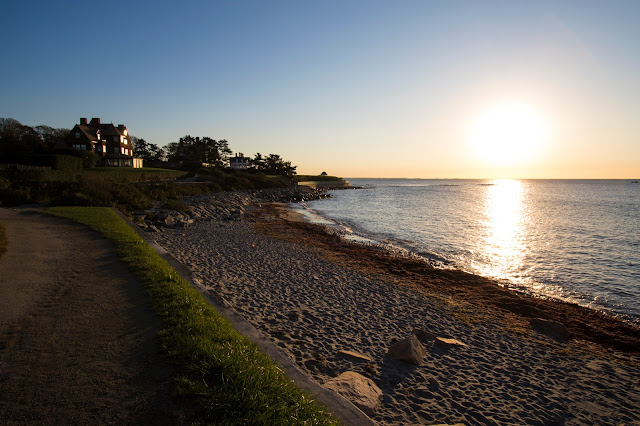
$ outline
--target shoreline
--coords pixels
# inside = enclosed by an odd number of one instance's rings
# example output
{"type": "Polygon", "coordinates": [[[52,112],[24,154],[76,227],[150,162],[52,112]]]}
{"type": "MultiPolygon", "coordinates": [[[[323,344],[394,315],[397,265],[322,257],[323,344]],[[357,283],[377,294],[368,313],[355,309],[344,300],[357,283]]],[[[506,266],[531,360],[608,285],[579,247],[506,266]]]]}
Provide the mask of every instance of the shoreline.
{"type": "MultiPolygon", "coordinates": [[[[568,424],[640,422],[640,396],[636,388],[640,375],[640,360],[636,346],[637,330],[626,341],[622,331],[598,342],[580,338],[563,341],[534,329],[516,313],[488,303],[495,299],[509,307],[503,287],[479,297],[479,291],[488,280],[452,271],[435,275],[410,259],[383,256],[374,249],[350,244],[277,205],[268,203],[236,220],[221,220],[214,217],[181,229],[167,228],[151,236],[190,270],[203,289],[226,303],[283,350],[306,374],[322,384],[346,371],[355,371],[371,379],[383,392],[382,404],[371,418],[381,424],[435,424],[439,423],[496,424],[564,423],[568,424]],[[389,345],[410,335],[417,328],[438,336],[460,340],[465,346],[446,347],[431,340],[422,341],[427,354],[418,367],[388,358],[389,345]],[[364,355],[367,361],[343,356],[340,351],[354,351],[364,355]]],[[[570,318],[566,325],[573,331],[580,322],[570,318]]],[[[557,311],[565,316],[580,316],[562,308],[557,311]]],[[[521,306],[519,299],[512,307],[521,306]]]]}
{"type": "Polygon", "coordinates": [[[391,239],[380,238],[375,235],[371,235],[361,229],[355,231],[346,225],[334,219],[325,216],[303,202],[287,204],[287,208],[294,213],[299,214],[309,223],[323,227],[325,232],[338,236],[350,243],[382,251],[391,256],[409,258],[425,263],[435,269],[458,271],[469,275],[489,280],[508,290],[524,296],[528,298],[539,299],[579,306],[588,310],[602,313],[605,317],[621,321],[640,331],[640,318],[624,312],[618,312],[610,307],[602,306],[590,306],[590,302],[585,295],[565,296],[535,292],[530,285],[514,282],[507,278],[494,277],[481,274],[457,264],[455,260],[449,259],[433,253],[423,252],[417,252],[404,242],[391,239]]]}
{"type": "Polygon", "coordinates": [[[484,309],[491,307],[505,312],[494,314],[503,317],[505,313],[516,315],[520,326],[527,327],[528,319],[540,317],[566,324],[573,338],[600,345],[608,349],[640,354],[640,326],[629,320],[617,317],[608,312],[594,309],[572,302],[551,297],[518,291],[501,284],[499,280],[464,271],[456,268],[438,268],[411,252],[392,251],[386,247],[361,243],[357,240],[344,239],[339,232],[334,232],[325,225],[312,222],[301,214],[285,205],[272,204],[257,215],[279,216],[290,223],[283,226],[290,237],[295,235],[300,243],[338,254],[338,258],[348,258],[347,264],[362,270],[386,275],[388,279],[408,281],[425,291],[445,294],[479,306],[484,309]],[[293,218],[290,214],[303,216],[303,220],[293,218]]]}

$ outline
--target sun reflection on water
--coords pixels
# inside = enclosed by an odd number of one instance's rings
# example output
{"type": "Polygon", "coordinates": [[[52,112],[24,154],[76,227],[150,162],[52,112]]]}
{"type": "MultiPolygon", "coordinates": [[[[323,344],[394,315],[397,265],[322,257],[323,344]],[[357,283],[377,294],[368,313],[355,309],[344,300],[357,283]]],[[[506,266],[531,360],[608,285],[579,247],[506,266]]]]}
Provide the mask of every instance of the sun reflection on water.
{"type": "Polygon", "coordinates": [[[521,181],[513,180],[494,180],[487,188],[484,205],[484,249],[487,260],[484,273],[491,276],[517,282],[522,282],[522,269],[526,248],[524,235],[527,223],[527,215],[523,206],[525,189],[521,181]]]}

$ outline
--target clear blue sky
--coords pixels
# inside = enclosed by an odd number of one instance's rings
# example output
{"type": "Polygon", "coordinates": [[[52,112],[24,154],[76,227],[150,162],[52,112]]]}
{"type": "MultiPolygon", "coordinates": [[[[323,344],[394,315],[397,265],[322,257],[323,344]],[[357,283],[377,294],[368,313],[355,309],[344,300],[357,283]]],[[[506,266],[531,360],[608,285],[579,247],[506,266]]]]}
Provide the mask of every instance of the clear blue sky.
{"type": "Polygon", "coordinates": [[[327,173],[355,177],[640,177],[640,1],[349,1],[63,2],[4,1],[0,7],[0,35],[3,41],[3,64],[0,68],[0,117],[12,117],[27,125],[43,124],[70,128],[83,116],[126,124],[132,134],[162,146],[187,134],[228,140],[232,149],[247,155],[277,153],[296,164],[300,173],[327,173]]]}

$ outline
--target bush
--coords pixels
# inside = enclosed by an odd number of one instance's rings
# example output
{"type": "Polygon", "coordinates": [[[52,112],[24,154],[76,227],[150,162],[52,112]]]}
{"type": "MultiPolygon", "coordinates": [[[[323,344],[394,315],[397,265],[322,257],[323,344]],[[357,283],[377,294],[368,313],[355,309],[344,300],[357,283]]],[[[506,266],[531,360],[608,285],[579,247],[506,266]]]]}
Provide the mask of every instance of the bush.
{"type": "Polygon", "coordinates": [[[53,169],[61,171],[74,173],[81,172],[83,168],[83,161],[81,158],[67,155],[54,155],[53,164],[53,169]]]}
{"type": "Polygon", "coordinates": [[[0,177],[0,206],[6,207],[7,206],[11,206],[28,203],[32,201],[31,196],[31,192],[29,188],[19,187],[12,186],[10,181],[8,179],[0,177]]]}

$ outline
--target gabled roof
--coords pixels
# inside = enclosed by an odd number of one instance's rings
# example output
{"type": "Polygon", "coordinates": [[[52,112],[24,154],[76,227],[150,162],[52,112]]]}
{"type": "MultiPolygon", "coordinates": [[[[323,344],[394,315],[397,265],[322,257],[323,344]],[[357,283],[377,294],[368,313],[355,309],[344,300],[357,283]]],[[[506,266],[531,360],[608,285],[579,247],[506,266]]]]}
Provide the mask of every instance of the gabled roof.
{"type": "Polygon", "coordinates": [[[124,135],[111,123],[104,123],[106,124],[101,124],[100,129],[102,134],[107,135],[119,136],[124,135]]]}
{"type": "Polygon", "coordinates": [[[98,129],[91,127],[87,125],[80,125],[76,124],[76,125],[72,131],[72,134],[74,130],[78,129],[91,141],[98,141],[97,133],[98,129]]]}

